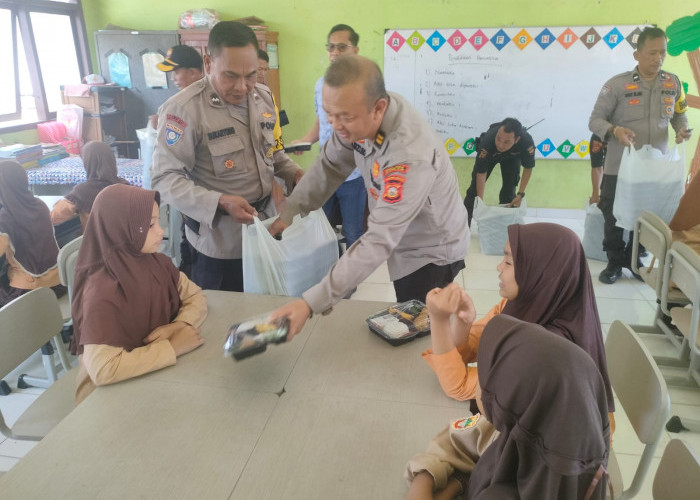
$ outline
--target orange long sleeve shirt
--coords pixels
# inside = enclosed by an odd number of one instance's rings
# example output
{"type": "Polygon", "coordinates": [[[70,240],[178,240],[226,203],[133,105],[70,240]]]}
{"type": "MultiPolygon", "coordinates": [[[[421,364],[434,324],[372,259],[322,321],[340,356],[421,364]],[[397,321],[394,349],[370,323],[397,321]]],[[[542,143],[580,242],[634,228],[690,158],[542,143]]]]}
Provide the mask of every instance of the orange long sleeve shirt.
{"type": "Polygon", "coordinates": [[[504,299],[497,304],[482,318],[472,325],[467,342],[443,354],[434,354],[431,348],[422,353],[422,357],[436,374],[442,388],[446,395],[456,400],[463,401],[475,398],[478,382],[477,368],[467,365],[476,361],[478,346],[485,325],[496,315],[501,313],[508,300],[504,299]]]}

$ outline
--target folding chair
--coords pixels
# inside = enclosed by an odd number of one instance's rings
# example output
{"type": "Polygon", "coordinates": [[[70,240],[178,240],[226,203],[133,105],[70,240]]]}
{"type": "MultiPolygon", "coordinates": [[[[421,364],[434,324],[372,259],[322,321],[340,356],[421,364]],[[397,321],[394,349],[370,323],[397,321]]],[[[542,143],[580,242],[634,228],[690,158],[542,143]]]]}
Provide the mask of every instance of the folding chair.
{"type": "MultiPolygon", "coordinates": [[[[674,285],[684,293],[691,301],[691,308],[683,307],[673,307],[667,289],[662,295],[661,307],[665,313],[670,315],[674,323],[682,335],[682,343],[689,351],[690,360],[685,375],[679,378],[667,378],[667,382],[671,385],[696,386],[700,385],[700,340],[698,333],[700,326],[700,256],[684,243],[680,242],[674,242],[668,254],[667,261],[663,278],[666,285],[674,285]]],[[[666,427],[670,432],[678,432],[684,429],[700,430],[700,420],[684,418],[681,423],[680,417],[674,416],[666,427]]]]}
{"type": "Polygon", "coordinates": [[[620,321],[615,321],[611,325],[605,344],[610,381],[615,393],[639,440],[645,446],[633,479],[629,487],[625,490],[615,452],[611,448],[608,464],[608,471],[617,500],[633,498],[639,491],[652,460],[654,453],[670,411],[670,400],[666,384],[659,369],[648,350],[639,337],[630,326],[620,321]]]}
{"type": "MultiPolygon", "coordinates": [[[[668,286],[664,288],[663,275],[668,252],[672,244],[672,233],[667,224],[659,216],[647,211],[643,211],[637,220],[633,229],[632,262],[633,271],[641,276],[645,283],[649,285],[656,292],[657,304],[661,303],[662,294],[665,288],[669,303],[683,305],[689,302],[688,298],[680,291],[676,289],[668,290],[668,286]],[[639,244],[642,244],[653,257],[651,266],[641,268],[637,267],[639,244]]],[[[668,324],[669,314],[657,305],[654,323],[650,325],[631,325],[637,333],[663,333],[676,350],[676,357],[654,357],[660,364],[675,366],[686,366],[688,357],[688,350],[681,340],[677,330],[668,324]]]]}
{"type": "MultiPolygon", "coordinates": [[[[63,321],[55,294],[50,288],[40,288],[31,291],[15,299],[0,310],[0,322],[3,326],[2,339],[3,347],[0,351],[0,376],[4,377],[13,370],[54,337],[61,328],[63,321]]],[[[39,440],[74,407],[74,399],[77,369],[73,369],[56,382],[55,382],[23,413],[11,428],[7,425],[0,411],[0,432],[11,439],[39,440]]]]}
{"type": "Polygon", "coordinates": [[[690,449],[686,443],[678,439],[673,439],[668,444],[665,449],[655,476],[652,489],[653,500],[696,500],[700,491],[700,457],[690,449]]]}

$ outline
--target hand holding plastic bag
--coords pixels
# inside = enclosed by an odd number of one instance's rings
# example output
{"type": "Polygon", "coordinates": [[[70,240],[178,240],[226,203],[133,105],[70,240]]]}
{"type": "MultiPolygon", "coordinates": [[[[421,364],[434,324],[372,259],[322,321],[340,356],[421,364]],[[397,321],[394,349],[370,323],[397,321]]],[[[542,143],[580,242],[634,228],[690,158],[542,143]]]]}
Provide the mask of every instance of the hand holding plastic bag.
{"type": "Polygon", "coordinates": [[[298,296],[322,280],[338,259],[338,247],[336,235],[327,220],[323,211],[320,209],[310,213],[305,217],[296,216],[290,226],[282,232],[281,240],[275,239],[269,232],[268,227],[277,219],[269,219],[263,222],[256,217],[254,223],[244,228],[242,242],[244,289],[246,293],[298,296]]]}

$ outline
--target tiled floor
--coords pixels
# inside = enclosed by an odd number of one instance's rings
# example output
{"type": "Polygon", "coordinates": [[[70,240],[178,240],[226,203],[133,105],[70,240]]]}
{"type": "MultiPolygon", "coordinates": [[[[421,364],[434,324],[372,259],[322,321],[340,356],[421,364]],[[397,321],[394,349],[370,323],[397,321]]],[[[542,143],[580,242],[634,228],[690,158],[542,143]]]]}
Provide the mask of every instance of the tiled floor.
{"type": "MultiPolygon", "coordinates": [[[[591,260],[588,265],[591,271],[604,335],[614,319],[620,319],[632,324],[652,324],[656,305],[655,294],[649,287],[633,279],[627,273],[615,286],[604,285],[597,281],[597,276],[604,267],[604,263],[591,260]]],[[[478,314],[485,314],[500,298],[497,291],[497,274],[496,267],[502,257],[481,254],[478,237],[473,233],[469,253],[466,259],[467,268],[456,279],[473,298],[478,314]]],[[[616,414],[617,429],[614,438],[614,446],[626,484],[630,483],[641,453],[641,449],[633,430],[621,411],[616,414]]],[[[396,299],[385,264],[359,285],[352,299],[391,301],[396,299]]],[[[569,227],[583,237],[584,211],[544,209],[529,209],[526,222],[555,222],[569,227]]],[[[700,389],[674,387],[669,386],[672,405],[671,413],[700,419],[700,389]]],[[[688,432],[673,434],[664,431],[642,491],[636,498],[651,499],[651,486],[654,474],[665,445],[672,438],[679,437],[687,442],[700,455],[700,433],[688,432]]],[[[0,408],[10,425],[17,417],[40,393],[41,389],[26,389],[13,392],[10,396],[0,397],[0,408]]],[[[33,443],[19,442],[0,437],[0,471],[8,470],[32,448],[33,443]]],[[[17,374],[27,371],[42,374],[39,356],[28,360],[24,367],[5,379],[12,385],[16,384],[17,374]]],[[[662,339],[646,336],[645,340],[654,354],[664,354],[666,345],[662,339]]]]}

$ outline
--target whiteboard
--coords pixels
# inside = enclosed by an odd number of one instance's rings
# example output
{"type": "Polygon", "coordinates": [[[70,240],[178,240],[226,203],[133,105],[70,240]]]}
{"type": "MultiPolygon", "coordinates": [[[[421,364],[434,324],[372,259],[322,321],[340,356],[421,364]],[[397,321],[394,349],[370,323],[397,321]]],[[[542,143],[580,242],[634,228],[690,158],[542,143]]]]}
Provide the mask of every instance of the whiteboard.
{"type": "Polygon", "coordinates": [[[535,141],[537,158],[560,159],[582,159],[588,156],[590,133],[588,126],[589,117],[601,88],[608,79],[635,66],[633,52],[642,26],[588,26],[584,27],[531,27],[385,30],[384,75],[387,89],[401,94],[414,104],[443,139],[447,150],[453,156],[474,156],[474,139],[488,129],[489,125],[510,116],[519,119],[525,128],[541,121],[529,131],[535,141]]]}

